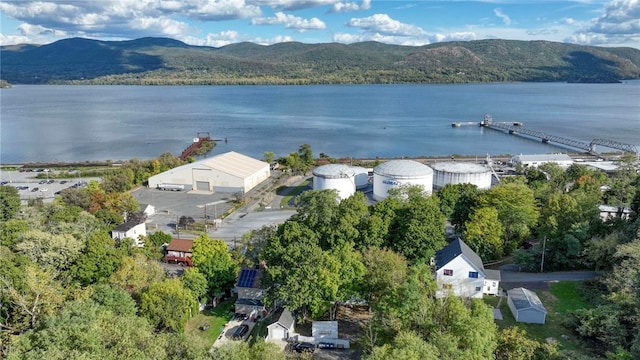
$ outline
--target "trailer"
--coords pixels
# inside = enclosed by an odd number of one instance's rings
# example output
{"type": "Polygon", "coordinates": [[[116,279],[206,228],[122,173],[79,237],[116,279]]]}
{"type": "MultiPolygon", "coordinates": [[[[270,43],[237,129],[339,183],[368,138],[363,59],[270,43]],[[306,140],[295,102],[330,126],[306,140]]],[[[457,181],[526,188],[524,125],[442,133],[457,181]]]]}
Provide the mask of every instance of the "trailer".
{"type": "Polygon", "coordinates": [[[163,184],[160,184],[156,187],[160,190],[169,191],[182,191],[186,188],[185,187],[184,185],[176,184],[167,184],[161,183],[163,184]]]}

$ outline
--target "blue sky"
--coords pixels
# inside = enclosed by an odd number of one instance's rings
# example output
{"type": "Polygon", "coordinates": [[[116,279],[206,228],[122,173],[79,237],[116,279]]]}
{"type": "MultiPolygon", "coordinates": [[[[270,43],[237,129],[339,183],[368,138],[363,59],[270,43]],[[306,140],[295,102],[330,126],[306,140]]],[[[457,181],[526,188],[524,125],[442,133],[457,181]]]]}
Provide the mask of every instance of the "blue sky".
{"type": "Polygon", "coordinates": [[[149,36],[174,38],[189,44],[220,47],[231,43],[247,41],[266,45],[286,41],[295,41],[307,43],[378,41],[391,44],[422,45],[445,41],[495,38],[519,40],[544,40],[602,46],[626,46],[640,48],[640,0],[595,1],[591,0],[502,0],[456,1],[300,0],[48,0],[35,1],[17,0],[1,0],[0,5],[0,44],[35,43],[43,44],[70,37],[82,37],[106,40],[127,40],[149,36]]]}

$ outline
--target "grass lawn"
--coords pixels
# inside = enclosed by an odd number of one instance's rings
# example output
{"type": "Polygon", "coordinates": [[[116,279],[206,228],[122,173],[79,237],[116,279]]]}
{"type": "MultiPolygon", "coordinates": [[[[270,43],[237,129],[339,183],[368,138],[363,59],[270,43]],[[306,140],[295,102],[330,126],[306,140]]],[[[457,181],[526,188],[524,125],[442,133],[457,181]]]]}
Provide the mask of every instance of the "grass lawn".
{"type": "Polygon", "coordinates": [[[226,323],[231,319],[232,315],[230,311],[235,301],[232,299],[226,300],[213,309],[203,311],[190,319],[185,326],[185,333],[201,338],[212,344],[220,334],[226,323]],[[202,330],[202,326],[208,326],[208,330],[202,330]]]}
{"type": "Polygon", "coordinates": [[[309,185],[311,181],[312,180],[308,179],[303,182],[290,191],[282,199],[280,204],[281,208],[287,208],[290,206],[289,203],[293,198],[293,197],[298,195],[302,193],[309,185]]]}
{"type": "MultiPolygon", "coordinates": [[[[558,343],[560,349],[572,350],[589,355],[588,349],[585,349],[585,344],[575,335],[571,329],[565,327],[564,325],[569,316],[570,311],[581,308],[587,308],[591,307],[580,295],[578,288],[581,282],[560,282],[550,284],[550,291],[539,290],[535,291],[540,298],[547,311],[546,321],[545,325],[535,324],[516,323],[507,302],[507,298],[503,298],[499,306],[503,316],[503,321],[495,320],[500,329],[515,326],[526,330],[528,337],[544,343],[547,338],[554,337],[558,343]]],[[[496,307],[498,303],[498,297],[487,296],[483,299],[489,306],[496,307]]]]}

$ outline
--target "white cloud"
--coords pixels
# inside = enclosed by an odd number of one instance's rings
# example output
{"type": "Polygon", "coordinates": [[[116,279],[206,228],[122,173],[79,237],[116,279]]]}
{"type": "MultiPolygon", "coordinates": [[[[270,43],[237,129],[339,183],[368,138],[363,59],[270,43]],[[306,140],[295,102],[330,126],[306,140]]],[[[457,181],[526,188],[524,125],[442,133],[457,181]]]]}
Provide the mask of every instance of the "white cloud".
{"type": "Polygon", "coordinates": [[[289,42],[293,41],[293,38],[289,36],[276,36],[272,38],[256,38],[249,40],[252,42],[262,45],[270,45],[283,42],[289,42]]]}
{"type": "Polygon", "coordinates": [[[199,38],[190,36],[178,38],[182,41],[188,44],[200,46],[205,46],[220,47],[234,43],[235,43],[240,41],[240,36],[238,32],[232,30],[224,31],[218,33],[208,33],[205,38],[199,38]]]}
{"type": "Polygon", "coordinates": [[[384,36],[420,36],[425,34],[424,30],[414,25],[402,23],[402,22],[392,19],[388,14],[376,14],[365,18],[352,18],[347,24],[347,26],[359,28],[367,32],[382,34],[384,36]]]}
{"type": "Polygon", "coordinates": [[[496,16],[502,19],[503,23],[508,26],[511,25],[511,20],[509,16],[507,14],[503,13],[501,9],[499,8],[495,8],[493,11],[496,16]]]}
{"type": "Polygon", "coordinates": [[[333,3],[332,12],[350,12],[363,10],[367,10],[371,8],[371,0],[364,0],[359,4],[356,2],[338,2],[334,4],[333,3]]]}
{"type": "Polygon", "coordinates": [[[297,10],[317,7],[334,4],[338,0],[247,0],[249,4],[260,6],[266,6],[274,9],[283,10],[297,10]]]}
{"type": "Polygon", "coordinates": [[[251,25],[284,25],[285,28],[293,29],[299,32],[303,32],[309,30],[321,30],[326,28],[326,24],[318,18],[304,19],[290,14],[286,14],[281,12],[277,12],[274,17],[269,17],[255,18],[251,20],[251,25]]]}
{"type": "Polygon", "coordinates": [[[570,36],[565,39],[565,41],[588,45],[599,45],[604,44],[626,46],[633,46],[637,47],[640,42],[640,2],[637,0],[614,0],[606,4],[603,9],[604,14],[594,19],[587,25],[570,36]]]}

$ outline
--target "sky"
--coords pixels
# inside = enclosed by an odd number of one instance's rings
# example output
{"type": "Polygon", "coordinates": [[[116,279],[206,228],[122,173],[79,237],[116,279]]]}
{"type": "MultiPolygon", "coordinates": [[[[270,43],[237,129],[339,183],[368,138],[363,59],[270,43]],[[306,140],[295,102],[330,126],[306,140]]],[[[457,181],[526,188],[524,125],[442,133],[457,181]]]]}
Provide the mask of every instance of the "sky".
{"type": "Polygon", "coordinates": [[[44,0],[38,1],[16,0],[0,0],[0,45],[25,43],[44,44],[71,37],[80,37],[104,40],[129,40],[144,37],[169,37],[194,45],[220,47],[228,44],[248,41],[265,45],[289,41],[312,43],[379,41],[383,43],[416,46],[448,41],[492,39],[529,40],[544,40],[588,45],[640,47],[640,0],[512,0],[442,1],[420,0],[411,1],[345,0],[44,0]]]}

